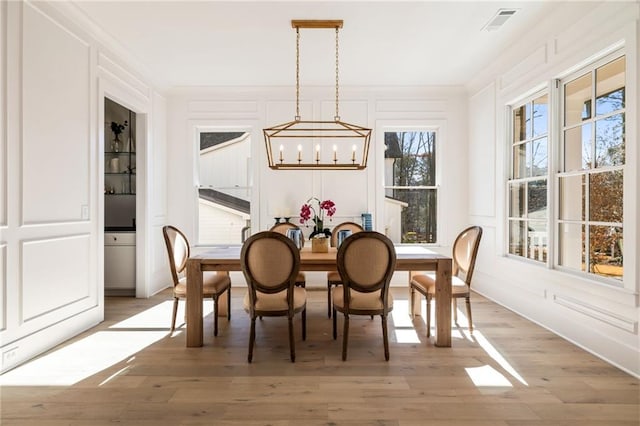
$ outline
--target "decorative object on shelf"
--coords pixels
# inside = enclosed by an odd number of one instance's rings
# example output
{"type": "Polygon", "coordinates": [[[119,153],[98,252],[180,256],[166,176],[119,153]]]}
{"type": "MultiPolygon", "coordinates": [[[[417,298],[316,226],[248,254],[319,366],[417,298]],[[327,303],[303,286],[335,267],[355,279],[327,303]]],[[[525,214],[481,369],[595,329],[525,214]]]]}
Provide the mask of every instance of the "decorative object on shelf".
{"type": "Polygon", "coordinates": [[[371,134],[371,129],[341,121],[339,114],[339,30],[343,25],[343,20],[291,20],[292,27],[296,29],[296,114],[293,121],[263,129],[269,166],[273,170],[361,170],[366,168],[371,134]],[[335,29],[335,112],[334,121],[311,121],[301,120],[299,105],[300,69],[300,28],[311,29],[335,29]],[[334,142],[330,149],[330,142],[334,142]]]}
{"type": "Polygon", "coordinates": [[[311,197],[306,203],[301,206],[300,215],[300,223],[306,225],[308,220],[312,220],[314,224],[314,229],[309,238],[310,240],[319,234],[330,237],[331,233],[328,228],[324,228],[324,219],[325,215],[330,218],[335,214],[336,210],[335,203],[330,200],[321,201],[315,197],[311,197]],[[317,203],[317,211],[314,207],[311,203],[317,203]]]}
{"type": "Polygon", "coordinates": [[[120,171],[120,162],[119,158],[115,157],[117,158],[112,158],[110,161],[110,172],[113,173],[119,173],[120,171]]]}
{"type": "Polygon", "coordinates": [[[111,150],[114,152],[120,152],[122,146],[122,142],[120,139],[120,135],[128,125],[128,121],[126,119],[123,124],[112,121],[110,126],[111,130],[114,134],[114,139],[111,144],[111,150]]]}

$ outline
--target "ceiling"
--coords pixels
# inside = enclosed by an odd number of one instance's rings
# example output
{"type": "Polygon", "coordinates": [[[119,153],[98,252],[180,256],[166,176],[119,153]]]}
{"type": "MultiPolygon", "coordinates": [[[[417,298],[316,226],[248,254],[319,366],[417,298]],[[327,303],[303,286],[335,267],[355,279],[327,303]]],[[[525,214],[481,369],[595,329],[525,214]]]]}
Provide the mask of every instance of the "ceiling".
{"type": "MultiPolygon", "coordinates": [[[[409,1],[345,1],[337,2],[315,1],[120,1],[91,1],[77,0],[72,3],[99,29],[113,38],[109,45],[127,58],[134,60],[138,68],[160,88],[192,86],[260,86],[291,85],[295,83],[295,31],[289,22],[293,19],[343,19],[344,26],[340,33],[340,85],[422,85],[464,85],[514,42],[529,35],[543,18],[562,5],[584,9],[585,3],[552,1],[409,1]],[[519,9],[499,30],[489,32],[481,30],[501,7],[519,9]]],[[[335,81],[335,34],[333,30],[301,29],[300,85],[332,85],[335,81]]]]}

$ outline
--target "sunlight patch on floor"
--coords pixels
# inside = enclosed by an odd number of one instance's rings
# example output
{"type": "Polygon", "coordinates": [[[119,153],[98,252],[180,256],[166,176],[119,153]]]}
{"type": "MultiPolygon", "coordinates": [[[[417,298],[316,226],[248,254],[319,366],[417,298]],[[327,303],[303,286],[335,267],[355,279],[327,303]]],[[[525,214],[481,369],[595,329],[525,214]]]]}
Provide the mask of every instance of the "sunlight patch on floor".
{"type": "MultiPolygon", "coordinates": [[[[171,324],[173,301],[169,300],[158,304],[109,327],[113,329],[169,329],[171,324]]],[[[176,329],[184,325],[185,309],[185,300],[180,300],[176,318],[176,329]]],[[[205,316],[213,313],[213,300],[203,300],[203,315],[205,316]]]]}
{"type": "Polygon", "coordinates": [[[528,387],[528,383],[524,379],[511,365],[502,355],[483,335],[480,331],[474,329],[473,337],[476,341],[485,351],[489,356],[493,359],[506,371],[517,380],[524,385],[528,387]]]}
{"type": "Polygon", "coordinates": [[[409,304],[407,300],[394,300],[393,309],[391,312],[392,321],[394,326],[393,331],[395,335],[395,341],[399,343],[408,343],[412,344],[416,343],[420,343],[420,339],[415,329],[414,329],[412,321],[409,315],[409,304]]]}
{"type": "Polygon", "coordinates": [[[512,385],[506,377],[489,365],[487,365],[480,367],[464,368],[476,387],[512,387],[512,385]]]}
{"type": "Polygon", "coordinates": [[[120,362],[129,358],[146,347],[167,336],[168,331],[100,331],[20,366],[0,376],[0,386],[67,386],[72,385],[120,362]]]}

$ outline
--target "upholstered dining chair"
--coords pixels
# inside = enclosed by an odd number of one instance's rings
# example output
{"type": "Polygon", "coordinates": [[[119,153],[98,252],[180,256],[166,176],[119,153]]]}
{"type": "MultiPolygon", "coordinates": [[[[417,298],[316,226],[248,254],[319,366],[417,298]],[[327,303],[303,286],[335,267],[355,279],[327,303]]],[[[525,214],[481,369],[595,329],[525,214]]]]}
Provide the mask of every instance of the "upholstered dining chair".
{"type": "MultiPolygon", "coordinates": [[[[289,222],[282,222],[271,226],[270,231],[279,233],[283,235],[287,236],[287,231],[290,229],[301,229],[296,225],[289,222]]],[[[296,285],[303,287],[306,287],[306,276],[304,272],[298,272],[296,279],[296,285]]],[[[304,238],[302,238],[302,245],[304,248],[304,238]]]]}
{"type": "Polygon", "coordinates": [[[332,288],[333,314],[333,338],[337,338],[337,312],[344,313],[343,344],[342,359],[346,361],[350,315],[380,315],[382,320],[382,326],[385,360],[389,360],[388,332],[387,327],[387,315],[393,308],[393,299],[389,291],[390,281],[395,268],[396,258],[395,249],[390,239],[383,234],[373,231],[363,231],[346,238],[338,249],[337,262],[338,270],[342,279],[342,285],[332,288]]]}
{"type": "MultiPolygon", "coordinates": [[[[454,321],[457,325],[457,299],[465,297],[469,331],[473,333],[473,328],[470,299],[470,291],[473,274],[480,241],[482,234],[482,228],[478,226],[472,226],[463,230],[457,237],[453,244],[452,255],[453,262],[452,269],[452,308],[454,316],[454,321]]],[[[430,337],[431,300],[435,297],[435,274],[431,273],[412,275],[410,283],[410,305],[412,309],[414,305],[415,293],[418,292],[426,297],[426,317],[427,337],[430,337]]]]}
{"type": "Polygon", "coordinates": [[[302,320],[302,339],[306,340],[306,290],[295,285],[295,280],[300,266],[300,255],[299,251],[291,239],[277,232],[265,231],[252,236],[242,245],[241,256],[241,265],[249,289],[244,299],[244,309],[250,315],[251,323],[248,356],[248,363],[252,362],[255,339],[255,326],[257,317],[278,316],[286,316],[288,320],[290,355],[291,361],[295,363],[295,345],[293,327],[293,319],[295,314],[301,312],[302,320]]]}
{"type": "MultiPolygon", "coordinates": [[[[328,317],[331,318],[332,307],[331,298],[331,291],[333,286],[341,285],[342,281],[338,271],[327,271],[327,309],[328,317]]],[[[354,234],[363,231],[363,227],[354,222],[342,222],[333,229],[331,237],[331,246],[336,248],[337,244],[338,232],[342,230],[350,230],[354,234]]]]}
{"type": "MultiPolygon", "coordinates": [[[[168,254],[170,268],[174,286],[173,291],[174,300],[171,327],[171,331],[174,332],[179,299],[186,299],[188,290],[188,283],[185,275],[186,264],[190,254],[190,246],[186,237],[180,230],[173,226],[168,225],[163,227],[163,234],[168,254]]],[[[218,300],[220,295],[227,291],[227,319],[230,320],[231,304],[231,282],[228,272],[219,272],[205,271],[203,274],[203,298],[212,297],[214,304],[214,336],[218,335],[218,300]]]]}

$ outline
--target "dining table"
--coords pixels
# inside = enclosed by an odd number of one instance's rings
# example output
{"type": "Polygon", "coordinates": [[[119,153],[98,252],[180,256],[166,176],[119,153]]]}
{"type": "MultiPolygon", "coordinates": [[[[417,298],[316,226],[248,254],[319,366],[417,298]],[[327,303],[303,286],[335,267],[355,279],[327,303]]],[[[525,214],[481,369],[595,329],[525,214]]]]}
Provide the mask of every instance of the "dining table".
{"type": "MultiPolygon", "coordinates": [[[[451,284],[452,262],[451,257],[439,254],[422,246],[396,245],[396,271],[409,271],[409,281],[413,272],[424,271],[434,271],[436,279],[435,290],[435,346],[442,347],[451,347],[451,284]]],[[[203,297],[202,293],[203,277],[203,271],[242,271],[241,254],[242,244],[212,247],[201,253],[193,255],[188,258],[186,268],[188,287],[186,302],[186,347],[201,347],[203,343],[203,297]]],[[[328,252],[313,252],[309,246],[300,250],[300,271],[329,271],[337,269],[337,248],[330,247],[328,252]]],[[[411,313],[421,310],[410,307],[411,313]]]]}

